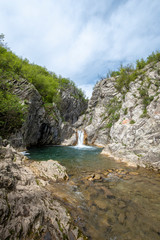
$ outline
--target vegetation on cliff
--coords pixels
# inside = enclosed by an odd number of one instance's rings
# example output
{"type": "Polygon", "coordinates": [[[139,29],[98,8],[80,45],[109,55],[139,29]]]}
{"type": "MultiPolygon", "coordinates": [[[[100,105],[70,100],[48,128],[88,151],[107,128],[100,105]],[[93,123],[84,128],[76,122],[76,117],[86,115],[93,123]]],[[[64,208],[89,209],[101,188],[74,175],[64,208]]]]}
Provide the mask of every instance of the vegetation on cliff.
{"type": "Polygon", "coordinates": [[[19,128],[22,126],[24,119],[25,112],[26,106],[21,104],[19,101],[18,97],[10,93],[10,86],[6,82],[1,79],[0,86],[0,132],[1,136],[5,137],[11,132],[15,129],[19,128]]]}
{"type": "Polygon", "coordinates": [[[116,78],[116,82],[115,86],[117,90],[123,94],[124,94],[129,90],[129,86],[131,82],[135,80],[138,76],[144,73],[143,68],[147,65],[151,63],[155,63],[159,61],[160,61],[160,52],[158,51],[154,52],[152,52],[152,54],[148,56],[146,60],[143,59],[139,60],[136,61],[136,67],[135,67],[132,65],[123,66],[122,64],[119,69],[120,70],[114,71],[109,71],[109,74],[108,72],[107,77],[114,77],[116,78]]]}
{"type": "Polygon", "coordinates": [[[4,136],[13,131],[14,128],[20,128],[24,120],[24,105],[21,104],[17,96],[12,93],[12,89],[14,80],[26,79],[36,87],[42,97],[45,107],[54,102],[60,110],[61,106],[62,98],[62,92],[65,91],[74,90],[73,97],[83,102],[87,101],[83,91],[75,86],[74,82],[66,78],[58,76],[54,73],[49,71],[45,68],[29,62],[27,59],[23,59],[15,55],[4,43],[4,36],[2,33],[0,36],[0,82],[1,86],[0,95],[0,135],[4,136]]]}
{"type": "MultiPolygon", "coordinates": [[[[151,102],[154,98],[154,96],[149,96],[148,89],[149,89],[151,84],[151,80],[149,77],[145,78],[145,72],[148,70],[144,67],[151,65],[150,67],[154,67],[155,64],[160,61],[160,51],[155,51],[157,52],[152,52],[152,54],[148,56],[146,60],[142,59],[136,61],[136,66],[130,65],[125,66],[121,65],[118,71],[111,71],[107,74],[107,78],[114,77],[115,84],[114,84],[116,92],[120,93],[121,99],[111,99],[107,105],[106,104],[106,109],[108,121],[106,127],[109,128],[119,119],[119,112],[121,108],[119,102],[120,102],[125,99],[126,92],[127,93],[130,89],[130,84],[139,78],[141,80],[141,85],[138,90],[139,90],[139,94],[143,104],[144,108],[141,117],[148,117],[147,111],[147,107],[151,102]]],[[[158,80],[154,82],[158,92],[158,89],[160,85],[160,81],[158,80]]],[[[134,124],[133,120],[130,124],[134,124]]],[[[159,69],[157,69],[158,73],[159,75],[159,69]]],[[[127,111],[127,109],[124,110],[127,111]]]]}

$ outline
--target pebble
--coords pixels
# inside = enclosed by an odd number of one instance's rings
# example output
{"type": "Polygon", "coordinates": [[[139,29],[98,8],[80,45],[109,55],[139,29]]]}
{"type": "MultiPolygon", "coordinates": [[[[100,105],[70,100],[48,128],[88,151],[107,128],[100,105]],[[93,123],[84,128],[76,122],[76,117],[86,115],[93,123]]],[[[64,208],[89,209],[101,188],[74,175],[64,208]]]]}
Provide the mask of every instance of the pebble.
{"type": "Polygon", "coordinates": [[[123,224],[125,219],[125,214],[124,213],[120,213],[118,217],[118,220],[120,224],[123,224]]]}
{"type": "Polygon", "coordinates": [[[109,172],[104,172],[103,174],[104,176],[108,176],[109,172]]]}
{"type": "Polygon", "coordinates": [[[108,204],[107,205],[107,201],[103,200],[96,199],[94,202],[97,206],[99,208],[103,210],[105,210],[106,209],[108,204]]]}
{"type": "Polygon", "coordinates": [[[100,189],[102,189],[104,192],[106,196],[113,196],[112,192],[107,188],[103,186],[101,186],[100,189]]]}
{"type": "Polygon", "coordinates": [[[87,176],[87,180],[91,181],[103,179],[102,178],[100,174],[94,174],[92,175],[88,177],[87,176]]]}
{"type": "Polygon", "coordinates": [[[126,206],[126,204],[122,201],[120,201],[119,204],[119,208],[125,208],[126,206]]]}
{"type": "Polygon", "coordinates": [[[132,178],[129,176],[124,176],[123,179],[126,180],[130,180],[132,178]]]}
{"type": "Polygon", "coordinates": [[[129,172],[129,175],[133,175],[134,176],[139,175],[139,173],[135,172],[129,172]]]}
{"type": "Polygon", "coordinates": [[[95,174],[94,180],[95,179],[96,180],[100,180],[102,178],[100,174],[95,174]]]}

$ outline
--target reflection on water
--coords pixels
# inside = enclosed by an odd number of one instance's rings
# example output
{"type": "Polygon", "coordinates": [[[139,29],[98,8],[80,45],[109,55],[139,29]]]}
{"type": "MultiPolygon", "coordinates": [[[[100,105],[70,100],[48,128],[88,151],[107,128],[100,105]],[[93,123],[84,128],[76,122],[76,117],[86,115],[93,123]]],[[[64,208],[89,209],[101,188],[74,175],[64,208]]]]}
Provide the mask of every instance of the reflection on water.
{"type": "Polygon", "coordinates": [[[160,240],[160,175],[156,173],[142,169],[137,169],[129,167],[121,163],[115,162],[113,159],[100,155],[101,149],[97,148],[88,148],[79,150],[75,147],[45,147],[43,148],[34,148],[29,151],[31,159],[40,160],[54,159],[59,161],[62,165],[66,166],[68,172],[70,176],[70,180],[65,183],[57,183],[50,187],[54,194],[66,205],[74,219],[75,223],[79,225],[83,232],[87,235],[89,239],[98,240],[149,240],[160,240]]]}

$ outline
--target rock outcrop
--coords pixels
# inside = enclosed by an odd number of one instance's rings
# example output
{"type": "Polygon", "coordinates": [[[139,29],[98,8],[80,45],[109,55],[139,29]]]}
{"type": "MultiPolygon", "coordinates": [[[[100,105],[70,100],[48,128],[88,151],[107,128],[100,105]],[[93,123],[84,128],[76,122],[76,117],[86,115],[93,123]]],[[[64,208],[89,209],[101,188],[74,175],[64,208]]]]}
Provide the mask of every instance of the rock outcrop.
{"type": "Polygon", "coordinates": [[[30,164],[30,167],[34,173],[38,178],[48,179],[53,181],[62,180],[67,180],[69,179],[67,174],[66,172],[66,168],[62,166],[56,161],[52,160],[48,160],[48,161],[37,162],[35,161],[30,164]]]}
{"type": "Polygon", "coordinates": [[[81,98],[80,92],[76,89],[74,85],[70,85],[68,88],[62,91],[61,90],[61,95],[62,103],[60,107],[60,111],[61,115],[65,122],[69,122],[70,124],[74,124],[78,119],[79,116],[83,114],[86,110],[88,106],[87,100],[85,100],[82,96],[81,98]]]}
{"type": "Polygon", "coordinates": [[[78,118],[87,108],[87,104],[86,100],[80,97],[81,96],[77,97],[78,92],[75,87],[71,87],[63,90],[61,93],[61,99],[62,99],[59,109],[55,103],[50,104],[49,108],[45,106],[39,93],[35,87],[25,79],[20,79],[16,80],[8,80],[13,86],[13,93],[18,96],[23,104],[27,105],[26,118],[21,130],[11,135],[10,140],[10,144],[16,148],[23,148],[32,146],[36,145],[55,144],[61,144],[65,139],[70,137],[75,132],[72,125],[78,118]]]}
{"type": "Polygon", "coordinates": [[[135,80],[130,83],[129,87],[124,94],[123,91],[118,91],[116,87],[116,78],[114,77],[104,79],[97,83],[93,91],[86,114],[81,116],[75,124],[75,128],[84,129],[88,138],[88,144],[92,144],[105,147],[102,153],[115,157],[117,159],[123,160],[135,166],[140,165],[138,166],[150,167],[156,169],[160,169],[160,62],[156,63],[152,63],[148,65],[143,69],[139,71],[135,80]]]}
{"type": "Polygon", "coordinates": [[[58,181],[68,177],[64,168],[54,161],[51,164],[51,161],[42,164],[36,163],[31,163],[21,154],[16,152],[13,148],[7,147],[2,147],[0,150],[0,199],[1,197],[0,206],[0,240],[11,239],[40,239],[55,239],[59,240],[64,239],[75,240],[77,239],[82,240],[83,238],[77,227],[72,225],[70,216],[66,209],[56,200],[53,199],[52,193],[47,190],[44,186],[54,182],[55,180],[58,181]],[[44,171],[50,174],[44,177],[44,171]],[[36,178],[33,172],[33,168],[36,173],[36,178]],[[43,166],[43,173],[40,172],[43,166]],[[42,166],[36,168],[36,165],[42,166]]]}

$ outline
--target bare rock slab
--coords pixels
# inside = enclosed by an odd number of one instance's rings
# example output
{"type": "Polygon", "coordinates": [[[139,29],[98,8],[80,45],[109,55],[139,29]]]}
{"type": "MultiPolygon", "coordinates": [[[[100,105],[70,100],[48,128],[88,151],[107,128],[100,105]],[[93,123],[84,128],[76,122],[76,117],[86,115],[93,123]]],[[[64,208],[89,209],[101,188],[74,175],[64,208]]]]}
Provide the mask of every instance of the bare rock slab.
{"type": "Polygon", "coordinates": [[[37,177],[54,181],[54,182],[58,180],[68,180],[69,178],[66,172],[66,168],[58,163],[57,161],[51,160],[47,160],[49,161],[33,162],[32,162],[30,166],[33,171],[37,177]]]}

